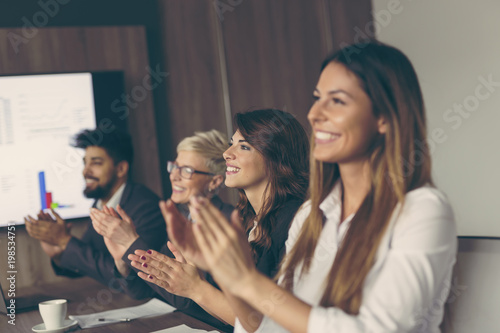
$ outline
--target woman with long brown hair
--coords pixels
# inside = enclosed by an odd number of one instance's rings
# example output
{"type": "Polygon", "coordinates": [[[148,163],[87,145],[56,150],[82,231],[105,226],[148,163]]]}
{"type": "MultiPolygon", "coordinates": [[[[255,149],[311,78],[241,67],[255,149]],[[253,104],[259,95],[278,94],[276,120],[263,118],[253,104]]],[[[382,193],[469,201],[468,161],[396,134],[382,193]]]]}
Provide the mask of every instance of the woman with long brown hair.
{"type": "MultiPolygon", "coordinates": [[[[272,277],[278,272],[280,263],[285,253],[285,242],[288,236],[288,230],[294,215],[305,199],[308,185],[308,157],[309,151],[307,135],[300,123],[290,114],[276,109],[265,109],[235,114],[236,131],[231,139],[230,146],[223,154],[227,166],[225,182],[226,186],[239,189],[240,198],[236,210],[241,218],[242,226],[245,231],[245,241],[250,244],[252,261],[259,272],[265,276],[272,277]]],[[[143,271],[138,275],[147,281],[156,284],[177,295],[190,298],[212,315],[234,326],[236,313],[246,313],[246,305],[235,299],[227,299],[222,292],[194,274],[192,268],[185,260],[182,255],[196,263],[196,258],[190,258],[191,250],[178,243],[178,262],[157,252],[136,251],[134,255],[129,256],[134,267],[143,271]]],[[[172,210],[174,204],[170,201],[161,205],[162,211],[172,210]]],[[[169,230],[169,237],[175,238],[177,234],[175,230],[169,230]]],[[[183,221],[184,228],[192,225],[183,221]]]]}
{"type": "MultiPolygon", "coordinates": [[[[286,245],[287,253],[278,276],[278,284],[258,273],[248,255],[249,251],[234,220],[232,225],[225,223],[222,215],[202,197],[193,201],[196,222],[193,231],[201,258],[196,258],[199,265],[205,266],[226,293],[255,309],[239,317],[235,331],[282,332],[438,332],[449,287],[456,254],[456,233],[453,213],[445,196],[432,185],[430,156],[426,141],[424,103],[416,74],[408,58],[395,48],[373,41],[344,48],[325,60],[314,93],[314,102],[308,115],[313,131],[311,146],[310,198],[294,218],[286,245]]],[[[172,214],[167,221],[170,229],[180,227],[177,219],[172,214]]],[[[176,236],[175,242],[187,241],[176,236]]]]}

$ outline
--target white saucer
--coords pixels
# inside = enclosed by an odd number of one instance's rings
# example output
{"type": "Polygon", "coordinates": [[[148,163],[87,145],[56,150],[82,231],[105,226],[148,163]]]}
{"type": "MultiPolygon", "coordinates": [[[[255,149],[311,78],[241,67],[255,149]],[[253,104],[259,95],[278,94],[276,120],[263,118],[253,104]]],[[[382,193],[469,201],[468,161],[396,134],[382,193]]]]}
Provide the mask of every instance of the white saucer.
{"type": "Polygon", "coordinates": [[[64,322],[63,326],[59,328],[50,330],[45,328],[45,324],[43,323],[37,325],[33,327],[32,326],[32,331],[39,333],[62,333],[66,331],[68,329],[78,324],[78,320],[74,320],[66,319],[64,322]]]}

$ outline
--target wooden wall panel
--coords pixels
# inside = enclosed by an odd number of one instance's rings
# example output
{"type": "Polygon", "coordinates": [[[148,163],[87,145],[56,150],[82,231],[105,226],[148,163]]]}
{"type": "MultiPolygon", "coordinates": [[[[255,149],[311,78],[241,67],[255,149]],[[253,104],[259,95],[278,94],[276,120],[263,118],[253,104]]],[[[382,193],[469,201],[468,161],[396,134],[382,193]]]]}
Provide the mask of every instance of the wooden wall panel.
{"type": "Polygon", "coordinates": [[[356,32],[360,30],[366,35],[372,38],[375,37],[374,33],[370,33],[374,27],[373,26],[373,19],[371,14],[372,8],[371,1],[367,0],[348,1],[338,0],[325,0],[327,11],[331,13],[328,17],[329,22],[331,25],[330,31],[332,32],[333,49],[338,50],[342,43],[350,44],[354,42],[357,34],[362,36],[356,32]]]}
{"type": "MultiPolygon", "coordinates": [[[[167,148],[169,152],[161,152],[169,159],[175,159],[176,153],[175,147],[184,138],[192,135],[196,131],[204,131],[216,128],[231,137],[232,133],[228,133],[226,124],[232,120],[226,118],[225,110],[223,82],[223,68],[221,68],[220,49],[218,31],[218,23],[212,1],[187,0],[179,1],[164,0],[159,2],[159,9],[163,17],[161,31],[165,57],[164,67],[170,73],[165,92],[168,98],[169,110],[160,110],[161,125],[157,128],[164,127],[166,133],[159,133],[159,137],[167,148]]],[[[224,201],[237,203],[237,195],[236,190],[225,188],[219,194],[224,201]]]]}
{"type": "Polygon", "coordinates": [[[226,132],[220,64],[217,34],[217,23],[212,1],[187,0],[179,1],[172,1],[164,0],[159,2],[160,10],[163,15],[162,34],[166,59],[166,68],[170,74],[168,86],[166,91],[169,101],[169,124],[165,124],[166,129],[171,130],[171,141],[174,148],[183,137],[192,135],[194,131],[209,130],[213,128],[226,132]]]}
{"type": "MultiPolygon", "coordinates": [[[[17,54],[8,40],[8,34],[13,33],[23,37],[23,29],[0,29],[0,38],[3,42],[0,51],[0,74],[88,71],[122,70],[125,78],[125,93],[131,93],[135,87],[143,86],[143,78],[149,74],[148,69],[149,65],[144,27],[136,26],[122,27],[62,28],[49,28],[39,29],[37,35],[24,44],[20,44],[17,54]]],[[[137,106],[131,109],[128,117],[129,129],[131,133],[135,150],[135,158],[132,179],[144,184],[162,196],[162,192],[154,111],[151,91],[147,91],[142,101],[137,101],[137,106]]],[[[19,287],[56,279],[47,258],[40,249],[39,243],[28,236],[23,227],[17,227],[17,253],[19,272],[17,282],[19,287]]],[[[0,257],[0,269],[6,267],[6,257],[0,257]]],[[[84,230],[81,224],[76,226],[75,234],[81,234],[84,230]]],[[[0,246],[3,250],[5,236],[2,230],[0,246]]],[[[21,216],[28,212],[19,212],[21,216]]],[[[17,201],[23,198],[12,198],[17,201]]]]}
{"type": "Polygon", "coordinates": [[[348,12],[352,14],[357,7],[350,3],[339,1],[326,1],[276,0],[272,1],[255,0],[243,2],[232,11],[226,11],[222,25],[231,102],[231,109],[235,112],[257,107],[277,107],[295,114],[304,126],[308,128],[306,116],[312,101],[311,96],[318,77],[321,62],[338,44],[339,38],[347,37],[352,29],[352,22],[363,22],[369,13],[363,13],[360,18],[354,14],[345,19],[341,18],[348,12]]]}
{"type": "Polygon", "coordinates": [[[312,91],[317,79],[321,60],[328,52],[322,1],[279,0],[273,1],[257,0],[244,2],[232,12],[226,12],[222,24],[227,63],[232,111],[237,112],[256,107],[276,107],[295,114],[304,126],[308,128],[306,118],[311,102],[312,91]]]}
{"type": "MultiPolygon", "coordinates": [[[[104,55],[97,52],[88,53],[89,65],[94,70],[126,69],[125,84],[126,93],[134,96],[134,89],[141,89],[147,93],[146,97],[135,100],[136,107],[131,107],[128,119],[130,132],[133,140],[136,156],[133,168],[134,179],[146,185],[158,194],[162,194],[160,165],[159,160],[154,109],[151,90],[145,89],[143,82],[144,78],[150,76],[149,72],[151,67],[155,70],[154,66],[150,66],[147,57],[147,46],[143,28],[125,29],[117,27],[106,29],[105,33],[90,29],[86,30],[85,39],[87,43],[97,43],[92,47],[87,49],[96,50],[105,49],[104,55]],[[113,53],[108,50],[115,50],[113,53]]],[[[163,81],[168,77],[159,77],[163,81]]]]}

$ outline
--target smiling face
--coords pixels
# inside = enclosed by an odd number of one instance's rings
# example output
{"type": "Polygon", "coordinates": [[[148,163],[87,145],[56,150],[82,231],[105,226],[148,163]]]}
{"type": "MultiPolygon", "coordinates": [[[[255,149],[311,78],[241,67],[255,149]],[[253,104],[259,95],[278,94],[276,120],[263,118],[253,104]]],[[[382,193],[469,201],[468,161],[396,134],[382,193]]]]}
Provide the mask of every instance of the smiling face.
{"type": "MultiPolygon", "coordinates": [[[[190,197],[194,195],[207,195],[211,185],[215,185],[212,181],[214,176],[194,173],[190,179],[188,179],[181,177],[179,168],[175,168],[170,174],[170,179],[172,187],[172,192],[171,199],[173,202],[183,204],[189,202],[190,197]]],[[[188,166],[197,171],[210,172],[206,164],[206,159],[196,152],[192,151],[179,151],[175,162],[178,167],[188,166]]]]}
{"type": "Polygon", "coordinates": [[[86,187],[84,190],[84,194],[87,198],[102,199],[106,202],[121,185],[126,179],[126,173],[128,170],[128,166],[127,162],[123,161],[115,165],[114,161],[103,148],[95,146],[90,146],[85,149],[83,177],[84,176],[86,183],[86,187]],[[124,169],[124,163],[127,164],[127,170],[124,169]]]}
{"type": "Polygon", "coordinates": [[[378,134],[386,132],[383,118],[377,119],[372,110],[372,104],[369,97],[362,88],[356,76],[339,63],[332,62],[322,71],[314,93],[315,101],[308,114],[308,119],[313,129],[315,144],[313,153],[316,160],[332,163],[347,163],[368,160],[370,146],[378,134]]]}
{"type": "Polygon", "coordinates": [[[263,192],[269,181],[264,160],[262,154],[249,144],[239,131],[236,131],[231,140],[230,147],[225,151],[223,155],[226,161],[227,168],[226,171],[226,178],[225,182],[226,186],[236,188],[242,189],[246,191],[253,190],[258,190],[263,192]]]}

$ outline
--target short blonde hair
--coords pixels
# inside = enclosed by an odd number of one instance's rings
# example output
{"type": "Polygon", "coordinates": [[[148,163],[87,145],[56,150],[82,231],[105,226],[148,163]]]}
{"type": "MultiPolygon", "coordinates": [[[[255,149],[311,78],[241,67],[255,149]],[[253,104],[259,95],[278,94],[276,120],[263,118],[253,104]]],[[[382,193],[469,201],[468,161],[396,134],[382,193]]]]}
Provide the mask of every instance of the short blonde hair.
{"type": "Polygon", "coordinates": [[[213,129],[205,132],[195,132],[194,136],[184,138],[177,146],[177,153],[180,151],[190,151],[198,153],[206,159],[206,164],[210,172],[219,175],[224,175],[226,170],[226,163],[223,154],[228,147],[228,141],[227,136],[218,130],[213,129]]]}

